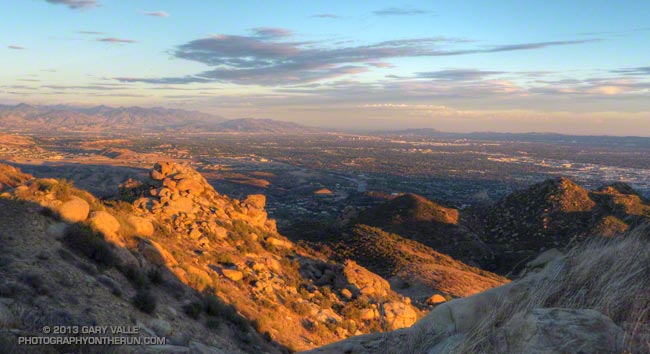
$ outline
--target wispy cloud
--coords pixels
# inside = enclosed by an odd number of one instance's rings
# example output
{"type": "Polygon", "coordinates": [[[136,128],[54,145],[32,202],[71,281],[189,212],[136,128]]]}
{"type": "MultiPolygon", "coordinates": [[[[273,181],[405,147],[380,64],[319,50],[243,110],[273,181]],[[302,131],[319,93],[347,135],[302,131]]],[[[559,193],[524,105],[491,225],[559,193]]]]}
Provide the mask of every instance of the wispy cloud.
{"type": "Polygon", "coordinates": [[[404,6],[402,7],[390,7],[374,11],[373,13],[378,16],[409,16],[430,14],[433,12],[426,10],[418,8],[404,6]]]}
{"type": "Polygon", "coordinates": [[[480,80],[493,75],[503,74],[506,72],[498,71],[485,71],[474,69],[450,69],[446,70],[435,71],[425,72],[420,72],[416,73],[416,77],[421,78],[426,78],[442,80],[462,81],[475,80],[480,80]]]}
{"type": "Polygon", "coordinates": [[[266,38],[278,38],[292,36],[294,32],[286,28],[264,27],[258,27],[251,30],[257,37],[266,38]]]}
{"type": "Polygon", "coordinates": [[[99,35],[106,34],[105,32],[93,31],[76,31],[77,34],[90,35],[99,35]]]}
{"type": "Polygon", "coordinates": [[[650,75],[650,66],[645,67],[627,68],[615,70],[610,71],[613,73],[628,75],[650,75]]]}
{"type": "Polygon", "coordinates": [[[16,45],[8,45],[9,50],[10,49],[17,50],[25,50],[26,48],[22,46],[16,45]]]}
{"type": "MultiPolygon", "coordinates": [[[[176,57],[205,64],[214,68],[197,74],[180,77],[156,78],[119,78],[123,81],[157,83],[223,82],[272,86],[279,85],[292,85],[318,81],[365,72],[371,67],[386,67],[385,60],[393,58],[449,56],[541,49],[555,46],[576,45],[590,42],[594,39],[524,43],[491,46],[467,47],[473,41],[465,39],[442,37],[411,38],[385,41],[373,44],[340,47],[320,46],[313,42],[293,42],[285,39],[293,32],[280,28],[257,28],[252,30],[253,36],[229,35],[216,35],[191,41],[177,47],[172,54],[176,57]]],[[[481,75],[481,72],[464,72],[465,77],[481,75]]],[[[440,72],[436,75],[446,75],[449,79],[454,72],[440,72]]],[[[455,72],[456,76],[460,79],[463,73],[455,72]]]]}
{"type": "Polygon", "coordinates": [[[338,19],[342,17],[340,16],[335,14],[327,13],[320,13],[322,14],[317,14],[310,16],[315,18],[332,19],[338,19]]]}
{"type": "Polygon", "coordinates": [[[164,11],[141,11],[142,14],[149,16],[156,17],[165,18],[170,16],[170,14],[164,11]]]}
{"type": "Polygon", "coordinates": [[[49,3],[54,4],[65,5],[72,9],[78,9],[82,10],[94,8],[99,6],[101,4],[96,0],[45,0],[49,3]]]}
{"type": "Polygon", "coordinates": [[[137,40],[119,38],[111,37],[107,37],[105,38],[98,38],[95,40],[101,42],[114,43],[137,43],[137,40]]]}

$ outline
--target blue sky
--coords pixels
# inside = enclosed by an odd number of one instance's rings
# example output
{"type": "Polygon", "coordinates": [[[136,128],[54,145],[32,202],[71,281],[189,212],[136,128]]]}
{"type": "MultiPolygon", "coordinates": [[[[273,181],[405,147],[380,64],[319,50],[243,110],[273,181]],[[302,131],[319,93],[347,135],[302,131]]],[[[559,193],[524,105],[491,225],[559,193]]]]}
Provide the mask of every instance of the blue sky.
{"type": "Polygon", "coordinates": [[[329,127],[373,128],[433,127],[448,130],[549,131],[588,134],[637,134],[650,128],[650,1],[407,1],[226,1],[0,0],[0,66],[0,103],[167,106],[205,111],[228,117],[267,117],[329,127]]]}

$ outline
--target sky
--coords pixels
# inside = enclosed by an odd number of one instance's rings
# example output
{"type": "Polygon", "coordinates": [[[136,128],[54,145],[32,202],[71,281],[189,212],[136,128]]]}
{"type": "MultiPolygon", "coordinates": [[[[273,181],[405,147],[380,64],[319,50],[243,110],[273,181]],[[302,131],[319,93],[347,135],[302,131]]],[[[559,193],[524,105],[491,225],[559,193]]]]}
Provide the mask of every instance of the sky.
{"type": "Polygon", "coordinates": [[[131,106],[161,106],[202,111],[230,118],[270,118],[329,128],[378,129],[431,128],[447,131],[559,132],[573,134],[650,135],[650,0],[591,0],[409,1],[344,1],[62,0],[0,0],[0,104],[50,104],[131,106]]]}

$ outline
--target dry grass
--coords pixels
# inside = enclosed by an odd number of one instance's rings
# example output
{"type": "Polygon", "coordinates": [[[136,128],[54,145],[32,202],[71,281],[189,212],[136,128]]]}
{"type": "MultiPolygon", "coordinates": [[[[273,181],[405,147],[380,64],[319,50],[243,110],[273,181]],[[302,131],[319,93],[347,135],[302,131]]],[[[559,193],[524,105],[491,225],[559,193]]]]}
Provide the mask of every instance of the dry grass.
{"type": "MultiPolygon", "coordinates": [[[[436,348],[436,353],[458,354],[493,353],[497,351],[496,339],[499,328],[517,313],[534,309],[556,307],[564,308],[597,310],[610,318],[625,331],[624,346],[629,349],[624,353],[650,353],[650,226],[637,227],[622,238],[596,238],[573,249],[562,259],[549,265],[544,271],[543,276],[530,280],[526,290],[503,299],[488,316],[483,319],[459,341],[451,341],[452,345],[445,348],[436,348]]],[[[433,334],[421,335],[413,332],[395,353],[425,354],[446,336],[433,334]]]]}

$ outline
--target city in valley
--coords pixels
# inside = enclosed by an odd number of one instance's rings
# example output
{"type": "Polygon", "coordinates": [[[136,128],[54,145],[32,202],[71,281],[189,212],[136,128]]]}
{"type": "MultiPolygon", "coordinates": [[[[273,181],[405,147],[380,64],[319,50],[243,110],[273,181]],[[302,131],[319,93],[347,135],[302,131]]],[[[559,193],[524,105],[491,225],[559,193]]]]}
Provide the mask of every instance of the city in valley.
{"type": "Polygon", "coordinates": [[[272,133],[263,130],[251,132],[182,133],[167,134],[163,133],[106,135],[88,134],[78,135],[52,134],[4,135],[5,143],[0,149],[1,159],[39,177],[60,177],[74,181],[76,185],[104,197],[114,197],[118,192],[117,186],[129,178],[145,174],[157,160],[169,160],[189,165],[201,172],[218,191],[237,198],[261,192],[267,196],[268,211],[283,227],[301,219],[335,220],[352,208],[360,208],[405,193],[418,194],[442,204],[462,209],[476,205],[490,204],[515,191],[556,176],[567,176],[586,188],[595,188],[609,183],[620,182],[629,184],[645,197],[650,197],[650,167],[647,162],[650,151],[650,139],[636,138],[631,143],[628,138],[567,136],[550,134],[453,134],[424,130],[364,133],[344,133],[340,132],[272,133]]]}

